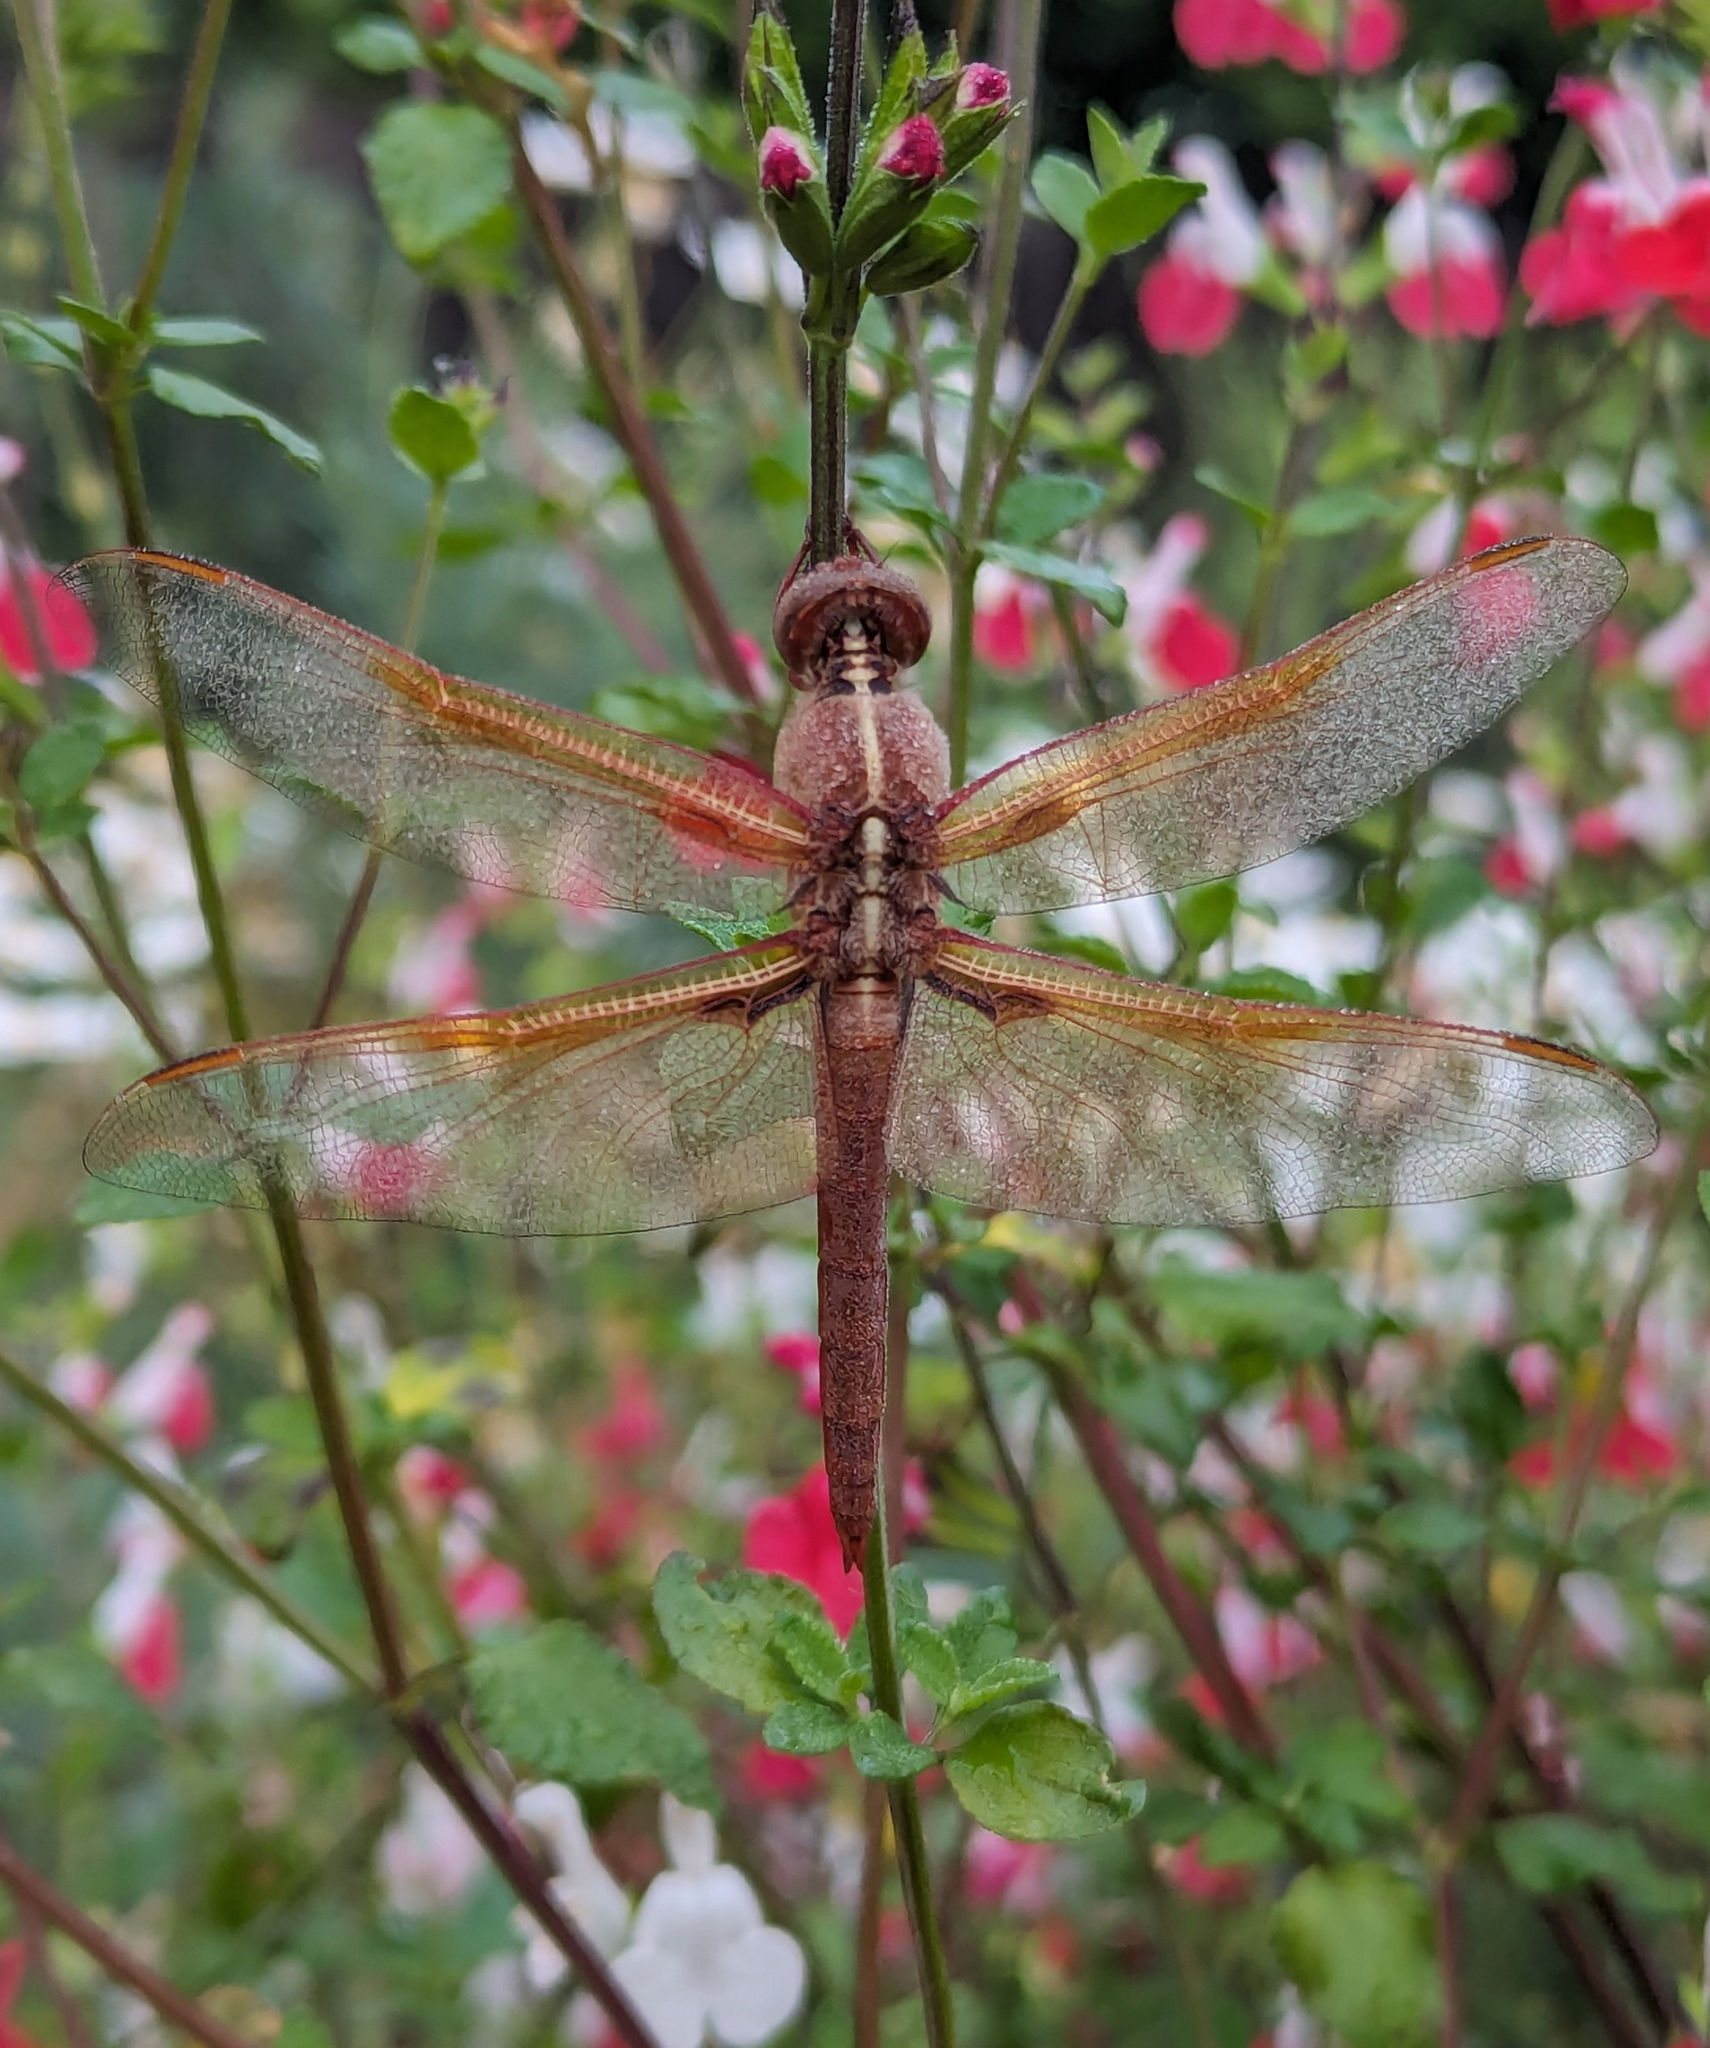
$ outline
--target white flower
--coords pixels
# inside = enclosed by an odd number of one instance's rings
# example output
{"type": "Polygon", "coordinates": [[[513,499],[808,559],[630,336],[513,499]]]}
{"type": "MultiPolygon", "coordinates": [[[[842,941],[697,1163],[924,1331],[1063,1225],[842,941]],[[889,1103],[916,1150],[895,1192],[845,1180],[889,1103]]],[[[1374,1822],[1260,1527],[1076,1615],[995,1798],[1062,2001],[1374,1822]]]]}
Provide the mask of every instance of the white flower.
{"type": "Polygon", "coordinates": [[[1237,287],[1252,282],[1264,265],[1265,237],[1258,210],[1247,193],[1232,155],[1224,145],[1204,135],[1186,138],[1173,152],[1176,174],[1206,185],[1206,193],[1178,219],[1169,236],[1170,251],[1226,283],[1237,287]]]}
{"type": "Polygon", "coordinates": [[[404,1772],[402,1813],[381,1835],[376,1861],[381,1890],[391,1911],[406,1917],[426,1917],[457,1906],[486,1865],[485,1852],[447,1796],[419,1766],[412,1765],[404,1772]]]}
{"type": "Polygon", "coordinates": [[[227,1605],[218,1627],[217,1690],[223,1709],[238,1715],[252,1715],[283,1707],[295,1708],[317,1704],[340,1695],[346,1685],[343,1676],[307,1643],[280,1624],[256,1600],[241,1597],[227,1605]]]}
{"type": "Polygon", "coordinates": [[[799,1944],[785,1930],[767,1926],[752,1886],[734,1866],[716,1861],[716,1837],[711,1817],[684,1807],[667,1794],[661,1806],[662,1834],[673,1867],[652,1881],[637,1910],[631,1944],[613,1960],[612,1972],[664,2048],[700,2048],[709,2038],[727,2048],[756,2048],[787,2024],[799,2009],[805,1987],[805,1960],[799,1944]]]}
{"type": "MultiPolygon", "coordinates": [[[[629,1897],[596,1854],[576,1794],[559,1783],[540,1783],[521,1787],[513,1800],[513,1817],[542,1841],[558,1871],[549,1884],[555,1900],[600,1955],[610,1959],[623,1944],[629,1931],[631,1908],[629,1897]]],[[[518,1907],[512,1919],[527,1941],[522,1970],[530,1988],[538,1992],[548,1990],[563,1978],[567,1965],[560,1949],[525,1909],[518,1907]]]]}
{"type": "MultiPolygon", "coordinates": [[[[1125,1757],[1142,1748],[1153,1726],[1138,1696],[1153,1674],[1156,1660],[1150,1645],[1140,1635],[1128,1635],[1093,1653],[1087,1658],[1088,1674],[1099,1709],[1098,1718],[1114,1749],[1125,1757]]],[[[1079,1719],[1093,1720],[1091,1709],[1068,1651],[1059,1649],[1052,1660],[1060,1675],[1059,1704],[1079,1719]]]]}

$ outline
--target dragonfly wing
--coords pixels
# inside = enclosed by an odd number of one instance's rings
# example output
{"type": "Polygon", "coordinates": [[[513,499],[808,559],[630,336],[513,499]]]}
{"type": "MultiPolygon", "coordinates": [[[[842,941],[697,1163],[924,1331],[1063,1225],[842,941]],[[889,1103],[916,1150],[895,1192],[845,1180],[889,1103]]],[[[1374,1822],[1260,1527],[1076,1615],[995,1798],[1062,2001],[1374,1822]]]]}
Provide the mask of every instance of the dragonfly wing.
{"type": "Polygon", "coordinates": [[[585,906],[763,916],[781,905],[805,856],[804,814],[762,777],[740,765],[452,677],[320,611],[231,572],[172,556],[122,550],[89,558],[65,572],[65,580],[98,624],[104,661],[157,703],[162,658],[171,666],[187,730],[296,800],[376,845],[480,881],[585,906]]]}
{"type": "Polygon", "coordinates": [[[86,1144],[85,1162],[94,1175],[152,1193],[261,1208],[277,1188],[304,1217],[397,1219],[513,1235],[586,1234],[640,1229],[729,1214],[795,1199],[815,1188],[814,1067],[816,1005],[790,998],[806,985],[793,947],[763,944],[680,969],[513,1011],[336,1028],[259,1042],[187,1060],[136,1083],[111,1104],[86,1144]]]}
{"type": "Polygon", "coordinates": [[[1132,980],[1061,960],[959,938],[940,947],[931,980],[914,988],[890,1145],[896,1168],[940,1193],[979,1205],[1122,1223],[1235,1225],[1347,1206],[1447,1199],[1619,1167],[1651,1150],[1657,1130],[1645,1103],[1626,1083],[1585,1055],[1532,1040],[1445,1024],[1216,998],[1132,980]]]}
{"type": "Polygon", "coordinates": [[[1391,796],[1484,728],[1613,607],[1626,583],[1619,561],[1589,540],[1525,539],[1491,549],[1392,597],[1269,666],[1074,734],[1011,762],[950,798],[941,816],[938,867],[960,901],[979,911],[1041,911],[1156,892],[1236,872],[1307,844],[1391,796]]]}

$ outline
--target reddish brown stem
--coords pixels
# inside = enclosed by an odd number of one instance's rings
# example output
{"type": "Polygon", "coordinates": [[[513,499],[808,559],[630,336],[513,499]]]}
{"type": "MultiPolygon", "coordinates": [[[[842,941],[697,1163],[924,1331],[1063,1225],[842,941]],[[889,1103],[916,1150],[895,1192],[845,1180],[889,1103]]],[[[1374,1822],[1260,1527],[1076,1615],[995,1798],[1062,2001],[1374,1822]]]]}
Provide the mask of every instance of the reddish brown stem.
{"type": "Polygon", "coordinates": [[[1084,1388],[1071,1373],[1059,1367],[1048,1367],[1055,1397],[1081,1449],[1084,1460],[1132,1552],[1223,1715],[1229,1733],[1245,1747],[1270,1761],[1277,1754],[1274,1737],[1230,1664],[1213,1619],[1181,1577],[1166,1552],[1153,1512],[1129,1473],[1119,1440],[1084,1388]]]}
{"type": "Polygon", "coordinates": [[[4,1837],[0,1835],[0,1881],[28,1908],[87,1953],[110,1979],[136,1992],[160,2017],[205,2048],[253,2048],[244,2038],[217,2021],[197,2002],[157,1973],[18,1856],[4,1837]]]}
{"type": "Polygon", "coordinates": [[[515,176],[519,193],[533,222],[550,270],[571,317],[615,435],[624,450],[649,509],[687,611],[718,676],[735,697],[751,705],[759,702],[754,683],[737,647],[725,608],[687,525],[636,394],[623,371],[599,309],[577,265],[551,195],[535,173],[519,140],[514,149],[515,176]]]}

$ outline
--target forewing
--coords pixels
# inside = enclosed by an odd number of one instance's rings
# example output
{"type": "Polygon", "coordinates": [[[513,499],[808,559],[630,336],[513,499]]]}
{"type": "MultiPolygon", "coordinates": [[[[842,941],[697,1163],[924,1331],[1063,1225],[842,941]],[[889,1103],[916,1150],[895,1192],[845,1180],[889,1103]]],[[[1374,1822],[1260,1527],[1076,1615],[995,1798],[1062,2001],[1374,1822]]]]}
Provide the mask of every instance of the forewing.
{"type": "Polygon", "coordinates": [[[1390,797],[1489,724],[1614,606],[1626,579],[1618,560],[1588,540],[1524,539],[1485,551],[1345,622],[1274,664],[1064,738],[1006,765],[948,800],[941,817],[938,866],[951,890],[969,908],[990,911],[1042,911],[1176,888],[1260,864],[1310,842],[1390,797]]]}
{"type": "Polygon", "coordinates": [[[936,1191],[974,1204],[1121,1223],[1236,1225],[1348,1206],[1448,1199],[1620,1167],[1652,1149],[1657,1129],[1642,1099],[1620,1078],[1581,1054],[1532,1040],[1450,1025],[1200,996],[972,939],[942,946],[931,981],[916,985],[893,1115],[892,1158],[899,1170],[936,1191]]]}
{"type": "Polygon", "coordinates": [[[727,761],[450,676],[316,609],[233,573],[168,555],[123,551],[93,556],[65,572],[65,580],[98,624],[104,661],[158,703],[161,658],[169,662],[188,731],[290,796],[372,844],[480,881],[585,906],[763,916],[781,905],[805,856],[804,814],[761,776],[727,761]]]}
{"type": "Polygon", "coordinates": [[[734,1213],[791,1200],[815,1188],[813,1064],[816,1006],[790,997],[803,980],[793,947],[765,945],[608,988],[508,1012],[348,1027],[278,1038],[189,1059],[136,1083],[111,1104],[86,1144],[85,1163],[95,1176],[146,1192],[260,1208],[277,1188],[304,1217],[403,1220],[514,1235],[586,1234],[639,1229],[734,1213]]]}

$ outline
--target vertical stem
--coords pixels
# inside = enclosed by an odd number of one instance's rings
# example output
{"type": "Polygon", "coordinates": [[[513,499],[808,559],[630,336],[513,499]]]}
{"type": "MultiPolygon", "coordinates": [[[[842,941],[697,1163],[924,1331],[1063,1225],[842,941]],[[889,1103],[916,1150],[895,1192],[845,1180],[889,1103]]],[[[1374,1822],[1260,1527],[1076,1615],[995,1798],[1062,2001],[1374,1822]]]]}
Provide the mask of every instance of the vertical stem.
{"type": "Polygon", "coordinates": [[[809,536],[810,559],[817,564],[833,560],[842,552],[846,514],[847,428],[847,349],[833,341],[815,336],[809,344],[811,470],[809,536]]]}
{"type": "MultiPolygon", "coordinates": [[[[809,315],[809,349],[810,449],[809,556],[815,564],[833,560],[843,551],[846,521],[847,417],[847,356],[859,307],[859,276],[844,272],[834,254],[830,274],[816,283],[809,315]]],[[[840,219],[852,185],[859,129],[861,65],[866,25],[866,0],[833,0],[827,98],[827,196],[834,224],[840,219]]]]}
{"type": "Polygon", "coordinates": [[[871,1779],[863,1787],[863,1854],[855,1938],[855,1960],[851,2019],[854,2048],[880,2048],[882,1993],[880,1949],[888,1807],[884,1785],[871,1779]]]}
{"type": "Polygon", "coordinates": [[[13,11],[31,97],[40,123],[51,189],[73,291],[84,303],[103,304],[103,292],[97,260],[80,186],[64,94],[57,42],[51,32],[52,16],[39,0],[13,0],[13,11]]]}
{"type": "Polygon", "coordinates": [[[851,189],[859,124],[859,90],[866,21],[866,0],[833,0],[827,99],[827,195],[834,223],[839,219],[851,189]]]}
{"type": "Polygon", "coordinates": [[[232,0],[207,0],[196,38],[152,238],[126,319],[134,334],[142,335],[146,330],[180,220],[207,112],[232,0]]]}
{"type": "Polygon", "coordinates": [[[959,500],[957,538],[950,562],[952,607],[946,727],[950,742],[952,787],[965,779],[972,678],[972,618],[974,583],[978,565],[977,540],[984,524],[986,471],[997,365],[1013,288],[1033,130],[1032,99],[1044,0],[1008,0],[1002,24],[1003,51],[1020,109],[1007,132],[1004,168],[984,278],[983,309],[969,409],[959,500]]]}
{"type": "MultiPolygon", "coordinates": [[[[914,1942],[923,1998],[928,2048],[954,2048],[954,2023],[948,1970],[934,1906],[918,1797],[914,1780],[900,1780],[888,1788],[900,1877],[914,1942]]],[[[890,1592],[887,1522],[883,1486],[877,1490],[877,1512],[869,1535],[864,1580],[867,1625],[872,1664],[872,1699],[875,1707],[903,1726],[903,1713],[890,1592]]]]}

